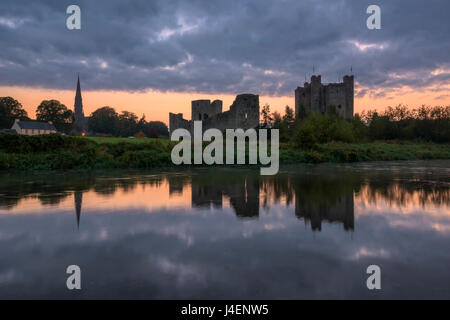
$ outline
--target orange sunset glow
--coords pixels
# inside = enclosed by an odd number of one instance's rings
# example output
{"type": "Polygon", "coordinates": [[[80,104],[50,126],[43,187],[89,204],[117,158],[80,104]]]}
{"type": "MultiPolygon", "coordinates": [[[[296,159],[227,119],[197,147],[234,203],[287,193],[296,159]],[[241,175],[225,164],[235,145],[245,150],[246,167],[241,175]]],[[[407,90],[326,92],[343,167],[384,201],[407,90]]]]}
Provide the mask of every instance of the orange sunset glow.
{"type": "MultiPolygon", "coordinates": [[[[223,100],[224,110],[228,110],[236,95],[216,93],[218,94],[198,93],[147,91],[143,92],[139,91],[92,91],[83,87],[83,83],[81,80],[84,111],[87,116],[101,106],[109,106],[115,108],[119,112],[125,110],[133,112],[139,116],[145,113],[147,120],[168,122],[168,112],[183,113],[185,118],[190,118],[191,108],[191,101],[199,99],[223,100]]],[[[383,110],[388,106],[395,106],[399,104],[407,105],[412,108],[424,105],[450,105],[450,95],[442,95],[443,88],[430,87],[419,91],[406,87],[391,92],[382,98],[376,98],[368,94],[361,98],[355,95],[355,113],[371,109],[383,110]]],[[[36,108],[42,100],[57,99],[68,107],[73,110],[75,91],[75,79],[74,81],[74,90],[58,90],[22,87],[4,86],[0,87],[0,96],[11,96],[21,103],[30,117],[34,118],[36,108]]],[[[262,106],[267,103],[271,106],[271,110],[283,113],[286,105],[294,107],[294,95],[290,96],[260,96],[260,105],[262,106]]],[[[356,83],[355,90],[356,95],[361,90],[356,83]]]]}

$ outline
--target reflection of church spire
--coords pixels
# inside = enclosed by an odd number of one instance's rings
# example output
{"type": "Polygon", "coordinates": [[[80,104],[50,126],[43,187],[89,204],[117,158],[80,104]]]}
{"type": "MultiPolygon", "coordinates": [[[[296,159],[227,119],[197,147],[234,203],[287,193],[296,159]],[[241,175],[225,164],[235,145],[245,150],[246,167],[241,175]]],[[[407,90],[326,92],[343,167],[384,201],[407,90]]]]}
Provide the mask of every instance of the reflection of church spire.
{"type": "Polygon", "coordinates": [[[75,205],[76,214],[77,224],[78,229],[79,227],[81,214],[82,200],[82,192],[80,191],[75,191],[74,195],[75,205]]]}

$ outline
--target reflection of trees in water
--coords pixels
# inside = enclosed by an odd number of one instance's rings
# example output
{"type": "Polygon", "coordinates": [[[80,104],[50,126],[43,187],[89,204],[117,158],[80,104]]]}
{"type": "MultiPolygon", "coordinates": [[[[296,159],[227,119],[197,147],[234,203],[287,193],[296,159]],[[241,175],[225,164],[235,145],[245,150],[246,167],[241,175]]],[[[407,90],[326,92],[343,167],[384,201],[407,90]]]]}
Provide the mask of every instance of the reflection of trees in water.
{"type": "Polygon", "coordinates": [[[91,188],[98,194],[104,196],[112,196],[118,191],[125,193],[133,192],[138,186],[145,187],[146,185],[159,187],[164,181],[164,176],[154,176],[147,178],[142,179],[138,176],[130,176],[132,177],[120,178],[111,178],[107,177],[103,178],[99,178],[91,188]]]}
{"type": "Polygon", "coordinates": [[[55,206],[57,205],[70,195],[71,194],[67,192],[61,193],[62,192],[56,193],[51,193],[41,192],[37,197],[42,205],[45,206],[55,206]]]}
{"type": "Polygon", "coordinates": [[[73,190],[89,190],[95,183],[95,175],[87,173],[80,174],[74,173],[53,172],[49,174],[35,173],[19,173],[3,174],[0,180],[0,192],[2,195],[0,198],[0,208],[5,209],[11,209],[18,204],[21,199],[28,198],[37,198],[43,206],[55,206],[72,194],[73,190]]]}
{"type": "Polygon", "coordinates": [[[182,174],[170,174],[166,176],[165,177],[169,185],[169,195],[181,195],[183,192],[184,187],[190,185],[191,181],[191,177],[190,175],[182,174]]]}
{"type": "Polygon", "coordinates": [[[279,204],[283,198],[286,200],[286,205],[290,205],[293,201],[294,195],[294,191],[291,184],[291,179],[289,175],[283,174],[279,174],[276,178],[267,176],[261,177],[260,190],[261,188],[261,200],[263,208],[269,208],[271,204],[279,204]]]}
{"type": "Polygon", "coordinates": [[[391,206],[405,207],[412,204],[419,205],[424,208],[431,205],[439,207],[450,207],[450,182],[438,179],[428,180],[425,177],[421,179],[416,177],[411,177],[407,178],[400,178],[389,182],[381,180],[370,180],[366,182],[356,196],[362,200],[369,203],[375,203],[379,200],[383,200],[391,206]]]}
{"type": "MultiPolygon", "coordinates": [[[[353,195],[370,203],[382,199],[391,205],[406,206],[410,204],[450,206],[450,192],[448,176],[437,172],[399,170],[395,171],[386,170],[378,172],[376,170],[326,169],[322,167],[309,167],[307,171],[282,173],[275,176],[260,176],[259,171],[237,170],[215,170],[195,171],[191,173],[156,175],[125,174],[123,178],[112,174],[96,175],[88,173],[78,174],[53,174],[49,176],[34,174],[3,175],[0,184],[0,209],[10,209],[17,205],[21,198],[37,197],[43,206],[56,205],[74,193],[75,210],[78,224],[80,219],[83,193],[90,190],[107,197],[112,197],[119,191],[125,193],[133,192],[137,187],[154,186],[159,187],[164,183],[168,183],[170,195],[180,195],[185,187],[191,188],[192,206],[196,208],[222,208],[224,198],[228,199],[231,206],[239,218],[258,217],[260,206],[267,209],[284,201],[287,206],[295,205],[295,215],[311,224],[312,230],[321,230],[322,221],[341,222],[346,230],[352,230],[354,226],[354,211],[353,195]]],[[[149,193],[149,202],[153,196],[149,193]]]]}

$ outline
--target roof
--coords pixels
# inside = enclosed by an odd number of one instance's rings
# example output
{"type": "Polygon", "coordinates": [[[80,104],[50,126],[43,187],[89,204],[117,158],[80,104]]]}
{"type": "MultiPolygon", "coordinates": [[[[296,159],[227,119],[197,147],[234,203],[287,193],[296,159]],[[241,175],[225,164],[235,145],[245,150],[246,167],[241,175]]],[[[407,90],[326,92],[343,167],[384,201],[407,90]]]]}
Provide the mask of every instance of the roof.
{"type": "Polygon", "coordinates": [[[47,122],[31,121],[18,121],[17,123],[20,128],[25,129],[29,129],[48,130],[52,130],[56,131],[56,128],[51,124],[47,122]]]}

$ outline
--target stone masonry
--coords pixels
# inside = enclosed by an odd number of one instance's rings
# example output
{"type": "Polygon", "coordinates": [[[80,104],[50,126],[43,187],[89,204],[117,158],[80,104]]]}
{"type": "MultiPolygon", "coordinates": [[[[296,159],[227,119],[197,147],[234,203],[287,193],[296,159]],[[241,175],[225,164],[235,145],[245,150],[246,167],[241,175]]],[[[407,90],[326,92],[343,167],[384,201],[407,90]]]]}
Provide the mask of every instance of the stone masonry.
{"type": "Polygon", "coordinates": [[[252,128],[257,128],[259,125],[259,96],[252,94],[239,94],[228,111],[222,112],[222,100],[215,100],[212,102],[209,100],[200,100],[192,101],[191,110],[191,120],[184,119],[182,113],[175,114],[169,112],[169,128],[171,133],[176,129],[183,128],[193,133],[194,124],[193,121],[202,121],[203,131],[212,128],[216,128],[222,131],[226,129],[234,129],[241,128],[245,130],[252,128]]]}
{"type": "Polygon", "coordinates": [[[302,112],[307,113],[316,112],[325,113],[330,110],[331,107],[334,106],[338,114],[344,118],[349,120],[353,118],[354,104],[354,76],[343,76],[343,83],[337,83],[321,84],[321,75],[313,75],[311,78],[311,83],[305,82],[303,87],[298,87],[295,91],[295,112],[298,117],[302,112]]]}

